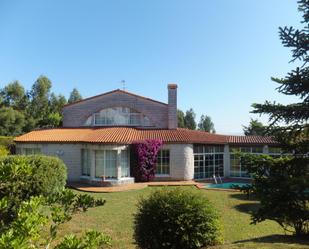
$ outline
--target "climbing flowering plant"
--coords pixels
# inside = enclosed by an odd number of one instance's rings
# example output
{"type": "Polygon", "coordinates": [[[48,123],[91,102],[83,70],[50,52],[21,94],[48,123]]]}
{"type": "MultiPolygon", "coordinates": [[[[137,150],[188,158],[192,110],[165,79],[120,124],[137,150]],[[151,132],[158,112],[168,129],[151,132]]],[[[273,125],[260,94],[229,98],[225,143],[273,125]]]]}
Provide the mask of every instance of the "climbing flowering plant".
{"type": "Polygon", "coordinates": [[[138,141],[133,143],[133,149],[136,161],[134,169],[134,174],[136,181],[143,182],[149,181],[153,179],[155,175],[155,173],[157,158],[159,151],[163,144],[161,140],[145,140],[143,141],[138,141]]]}

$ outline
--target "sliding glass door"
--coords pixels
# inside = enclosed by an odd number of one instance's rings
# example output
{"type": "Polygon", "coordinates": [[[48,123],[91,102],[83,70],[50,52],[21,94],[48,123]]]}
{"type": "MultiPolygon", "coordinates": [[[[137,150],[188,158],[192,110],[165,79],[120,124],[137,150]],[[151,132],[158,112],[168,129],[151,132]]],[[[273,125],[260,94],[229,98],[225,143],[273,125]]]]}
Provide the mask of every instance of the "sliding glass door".
{"type": "Polygon", "coordinates": [[[115,150],[98,150],[96,151],[95,152],[95,176],[99,178],[104,176],[106,178],[112,178],[116,179],[117,177],[117,151],[115,150]]]}

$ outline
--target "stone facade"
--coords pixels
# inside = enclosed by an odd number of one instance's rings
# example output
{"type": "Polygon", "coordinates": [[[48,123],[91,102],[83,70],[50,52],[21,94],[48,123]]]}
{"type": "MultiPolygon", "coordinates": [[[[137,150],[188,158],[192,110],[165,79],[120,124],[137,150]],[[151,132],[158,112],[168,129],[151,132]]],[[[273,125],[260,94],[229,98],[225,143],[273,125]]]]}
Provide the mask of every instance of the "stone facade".
{"type": "Polygon", "coordinates": [[[80,144],[59,144],[45,143],[41,144],[39,143],[33,144],[29,143],[25,144],[23,143],[19,143],[16,145],[18,150],[20,150],[20,153],[25,154],[25,148],[38,148],[40,149],[42,154],[50,156],[54,156],[58,157],[63,160],[67,168],[68,177],[68,181],[76,181],[80,180],[81,172],[81,151],[82,145],[80,144]]]}
{"type": "Polygon", "coordinates": [[[63,120],[63,127],[78,127],[85,126],[86,121],[92,114],[97,112],[103,109],[113,107],[127,107],[135,110],[143,114],[149,118],[151,126],[147,128],[168,128],[168,105],[166,104],[150,100],[145,98],[139,97],[121,90],[117,90],[110,93],[101,95],[70,105],[64,107],[63,112],[64,117],[63,120]]]}

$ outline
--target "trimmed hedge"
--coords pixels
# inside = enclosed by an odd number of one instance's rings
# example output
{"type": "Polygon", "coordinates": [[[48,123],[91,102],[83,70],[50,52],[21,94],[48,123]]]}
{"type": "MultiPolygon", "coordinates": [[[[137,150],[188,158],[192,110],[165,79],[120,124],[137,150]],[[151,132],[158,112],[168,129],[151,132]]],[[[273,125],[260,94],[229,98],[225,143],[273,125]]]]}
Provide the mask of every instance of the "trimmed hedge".
{"type": "Polygon", "coordinates": [[[190,191],[185,191],[178,188],[174,189],[163,188],[151,194],[149,198],[141,199],[138,205],[138,210],[135,216],[135,228],[134,237],[139,247],[145,249],[158,249],[162,248],[177,249],[179,248],[186,249],[200,248],[206,246],[218,244],[222,242],[221,233],[221,226],[216,212],[205,196],[200,193],[194,193],[190,191]]]}
{"type": "Polygon", "coordinates": [[[33,196],[37,196],[41,195],[49,197],[59,193],[64,189],[67,177],[66,168],[63,162],[59,159],[55,157],[50,157],[39,155],[34,155],[32,156],[8,156],[0,157],[0,199],[5,198],[9,201],[9,207],[3,213],[0,209],[0,222],[8,223],[14,218],[21,202],[28,200],[33,196]]]}

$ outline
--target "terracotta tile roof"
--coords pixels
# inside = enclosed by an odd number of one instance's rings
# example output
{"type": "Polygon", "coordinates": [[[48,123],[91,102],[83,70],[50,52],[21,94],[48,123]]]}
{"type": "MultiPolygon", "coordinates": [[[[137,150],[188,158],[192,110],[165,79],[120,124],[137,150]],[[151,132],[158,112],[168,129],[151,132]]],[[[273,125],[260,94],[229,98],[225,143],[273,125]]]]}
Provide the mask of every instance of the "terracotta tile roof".
{"type": "Polygon", "coordinates": [[[276,144],[278,143],[271,138],[272,137],[254,136],[228,136],[228,143],[231,144],[276,144]]]}
{"type": "Polygon", "coordinates": [[[83,102],[99,97],[110,94],[115,93],[122,93],[133,96],[139,98],[140,98],[157,103],[161,104],[162,105],[167,105],[167,104],[153,99],[141,96],[124,90],[116,89],[102,94],[101,94],[90,97],[77,101],[73,103],[64,105],[64,108],[83,102]]]}
{"type": "Polygon", "coordinates": [[[32,142],[37,143],[41,142],[43,143],[47,142],[52,143],[74,143],[78,142],[95,143],[106,143],[125,144],[129,144],[135,141],[150,139],[159,139],[166,143],[195,143],[218,144],[225,144],[229,143],[236,144],[270,144],[274,142],[269,138],[260,137],[254,136],[250,137],[240,136],[228,136],[208,133],[208,132],[188,130],[179,128],[174,130],[154,129],[142,129],[123,127],[108,127],[104,128],[60,128],[36,130],[15,138],[15,142],[32,142]]]}

